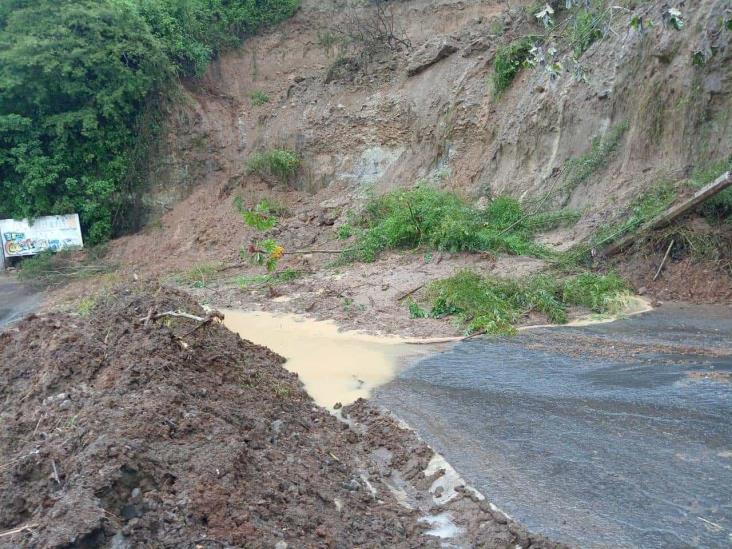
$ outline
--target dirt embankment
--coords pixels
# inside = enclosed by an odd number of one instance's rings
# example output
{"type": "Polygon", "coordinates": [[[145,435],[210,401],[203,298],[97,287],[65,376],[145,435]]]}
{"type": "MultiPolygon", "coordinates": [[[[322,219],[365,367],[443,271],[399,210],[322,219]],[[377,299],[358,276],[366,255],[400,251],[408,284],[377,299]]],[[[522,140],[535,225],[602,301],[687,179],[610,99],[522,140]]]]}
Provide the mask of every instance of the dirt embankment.
{"type": "Polygon", "coordinates": [[[165,289],[130,287],[114,292],[85,317],[63,315],[33,316],[0,335],[1,414],[0,428],[0,547],[279,547],[419,547],[439,545],[421,516],[450,511],[459,532],[455,541],[465,545],[555,547],[539,537],[531,537],[474,495],[465,496],[464,488],[442,509],[433,502],[430,485],[445,472],[423,473],[433,453],[415,437],[361,402],[354,407],[349,425],[313,404],[296,377],[281,366],[283,359],[268,350],[241,339],[221,325],[168,316],[146,322],[157,313],[181,310],[204,317],[204,311],[186,295],[165,289]],[[405,479],[403,486],[416,503],[399,505],[390,487],[397,479],[405,479]]]}

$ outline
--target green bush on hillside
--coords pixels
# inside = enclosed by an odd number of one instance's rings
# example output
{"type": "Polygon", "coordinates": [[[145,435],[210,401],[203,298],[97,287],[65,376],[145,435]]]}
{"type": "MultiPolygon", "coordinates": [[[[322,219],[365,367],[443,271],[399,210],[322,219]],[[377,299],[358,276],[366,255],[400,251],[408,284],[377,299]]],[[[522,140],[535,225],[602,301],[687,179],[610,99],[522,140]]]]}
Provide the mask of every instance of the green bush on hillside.
{"type": "Polygon", "coordinates": [[[287,183],[296,174],[299,169],[301,164],[301,160],[298,154],[290,150],[284,149],[272,149],[267,151],[257,152],[251,155],[247,161],[245,167],[248,174],[256,173],[263,177],[272,176],[283,183],[287,183]]]}
{"type": "Polygon", "coordinates": [[[524,64],[528,57],[536,37],[526,36],[499,47],[496,52],[494,61],[493,92],[496,97],[501,95],[505,90],[509,88],[513,80],[524,64]]]}

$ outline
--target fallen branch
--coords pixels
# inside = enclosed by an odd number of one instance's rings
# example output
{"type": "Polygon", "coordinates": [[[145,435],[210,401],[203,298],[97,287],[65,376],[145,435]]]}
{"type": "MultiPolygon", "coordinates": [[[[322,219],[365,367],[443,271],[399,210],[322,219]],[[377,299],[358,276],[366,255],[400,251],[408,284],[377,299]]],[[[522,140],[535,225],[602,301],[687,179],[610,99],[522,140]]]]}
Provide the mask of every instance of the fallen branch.
{"type": "Polygon", "coordinates": [[[427,284],[425,282],[417,287],[407,292],[397,299],[397,302],[400,302],[412,295],[421,289],[427,284]]]}
{"type": "Polygon", "coordinates": [[[732,172],[726,172],[715,180],[698,191],[690,198],[677,205],[671,207],[635,231],[629,234],[607,247],[601,254],[603,257],[609,257],[618,253],[635,241],[642,234],[651,230],[659,228],[669,224],[713,196],[724,190],[732,185],[732,172]]]}
{"type": "Polygon", "coordinates": [[[668,247],[661,263],[659,266],[657,271],[654,277],[653,276],[653,281],[657,280],[661,272],[668,257],[675,242],[676,241],[672,240],[671,241],[668,247]]]}
{"type": "Polygon", "coordinates": [[[39,525],[35,524],[28,524],[0,533],[0,537],[4,537],[12,535],[26,531],[32,531],[32,528],[35,528],[39,525]]]}
{"type": "Polygon", "coordinates": [[[140,322],[143,322],[147,320],[157,320],[164,317],[173,317],[184,318],[192,320],[199,322],[203,322],[208,319],[201,317],[197,316],[187,313],[179,311],[169,311],[165,312],[156,314],[151,317],[149,315],[140,319],[140,322]]]}

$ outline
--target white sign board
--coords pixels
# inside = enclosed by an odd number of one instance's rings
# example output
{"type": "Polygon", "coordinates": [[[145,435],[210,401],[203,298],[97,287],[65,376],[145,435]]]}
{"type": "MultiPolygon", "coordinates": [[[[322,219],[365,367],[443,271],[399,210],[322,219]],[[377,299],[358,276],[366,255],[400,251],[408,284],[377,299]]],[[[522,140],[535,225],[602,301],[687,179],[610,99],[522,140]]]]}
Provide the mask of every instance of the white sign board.
{"type": "Polygon", "coordinates": [[[68,248],[78,248],[83,247],[83,243],[78,214],[41,217],[34,219],[32,223],[27,220],[18,221],[14,220],[0,220],[0,242],[3,248],[3,255],[8,258],[32,255],[48,250],[56,251],[68,248]]]}

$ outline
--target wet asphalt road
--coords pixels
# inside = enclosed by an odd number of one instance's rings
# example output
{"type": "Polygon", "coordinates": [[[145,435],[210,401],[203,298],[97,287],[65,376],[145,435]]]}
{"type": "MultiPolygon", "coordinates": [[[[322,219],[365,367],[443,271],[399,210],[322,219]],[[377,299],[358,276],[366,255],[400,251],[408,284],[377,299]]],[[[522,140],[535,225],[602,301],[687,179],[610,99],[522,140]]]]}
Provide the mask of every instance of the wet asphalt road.
{"type": "Polygon", "coordinates": [[[24,316],[37,309],[40,303],[40,296],[35,292],[26,286],[21,284],[11,275],[5,274],[0,271],[0,331],[6,326],[24,317],[24,316]]]}
{"type": "Polygon", "coordinates": [[[665,306],[656,311],[610,324],[579,328],[542,329],[525,333],[512,339],[472,341],[423,360],[377,391],[373,399],[406,421],[477,488],[502,509],[534,531],[582,547],[635,547],[664,548],[732,546],[732,365],[732,307],[665,306]]]}

